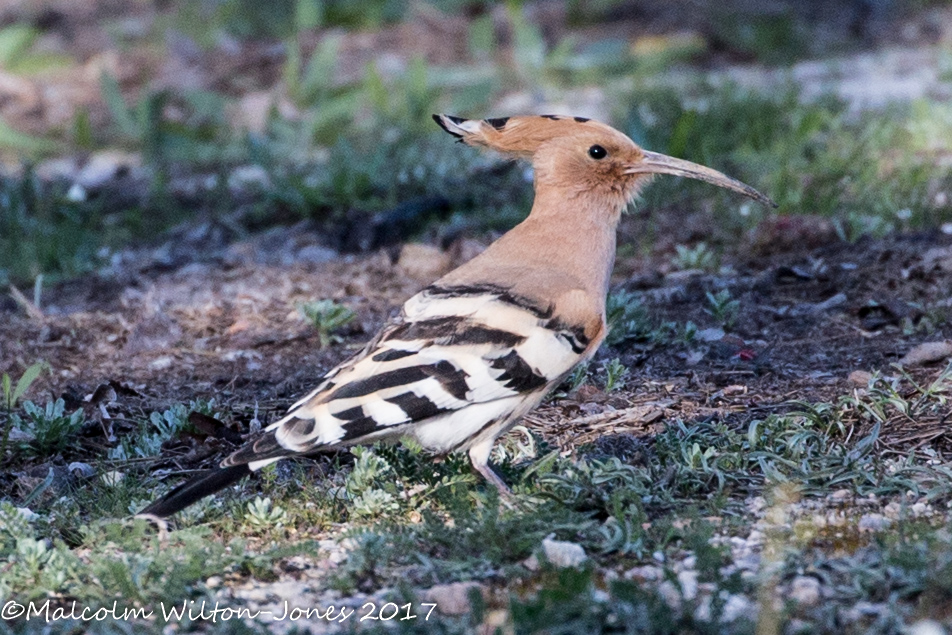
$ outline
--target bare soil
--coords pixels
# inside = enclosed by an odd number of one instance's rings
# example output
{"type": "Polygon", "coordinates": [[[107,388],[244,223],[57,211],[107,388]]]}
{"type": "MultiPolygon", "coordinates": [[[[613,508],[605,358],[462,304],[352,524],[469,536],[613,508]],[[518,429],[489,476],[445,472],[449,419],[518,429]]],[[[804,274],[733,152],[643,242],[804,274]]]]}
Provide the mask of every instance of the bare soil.
{"type": "MultiPolygon", "coordinates": [[[[60,285],[43,293],[43,306],[31,316],[16,304],[4,304],[0,326],[0,370],[17,377],[25,366],[44,359],[54,371],[42,377],[31,392],[33,400],[62,397],[69,408],[85,407],[89,419],[77,444],[52,460],[55,465],[100,458],[111,443],[105,435],[131,434],[148,412],[197,399],[214,399],[230,427],[245,434],[253,417],[265,425],[318,382],[321,375],[359,348],[403,301],[446,268],[460,264],[458,245],[447,253],[429,246],[363,256],[336,257],[325,263],[306,262],[293,254],[314,254],[301,247],[320,238],[299,228],[288,228],[203,254],[203,259],[160,268],[154,263],[165,248],[124,253],[124,265],[60,285]],[[333,297],[358,314],[341,343],[321,350],[317,333],[297,312],[300,302],[333,297]],[[275,253],[287,254],[286,262],[275,262],[275,253]]],[[[654,322],[695,323],[700,333],[693,341],[633,341],[602,350],[594,361],[592,379],[575,392],[552,400],[526,419],[537,433],[565,449],[576,448],[610,433],[650,434],[667,422],[735,414],[745,421],[790,409],[792,401],[827,401],[865,383],[854,371],[896,373],[892,365],[919,343],[952,339],[952,237],[936,232],[849,243],[835,241],[805,251],[733,256],[718,274],[672,270],[666,254],[620,262],[617,269],[634,272],[616,279],[616,287],[638,292],[654,322]],[[723,333],[711,314],[707,293],[725,289],[741,304],[733,325],[723,333]],[[625,388],[606,395],[597,368],[616,355],[630,369],[625,388]]],[[[167,457],[181,469],[198,468],[232,447],[214,436],[198,434],[174,441],[167,457]]],[[[952,437],[934,421],[895,421],[895,429],[883,430],[883,442],[915,436],[906,425],[938,430],[930,439],[935,450],[952,452],[952,437]]],[[[912,371],[926,379],[938,370],[926,367],[912,371]]],[[[470,255],[479,247],[469,240],[470,255]]]]}

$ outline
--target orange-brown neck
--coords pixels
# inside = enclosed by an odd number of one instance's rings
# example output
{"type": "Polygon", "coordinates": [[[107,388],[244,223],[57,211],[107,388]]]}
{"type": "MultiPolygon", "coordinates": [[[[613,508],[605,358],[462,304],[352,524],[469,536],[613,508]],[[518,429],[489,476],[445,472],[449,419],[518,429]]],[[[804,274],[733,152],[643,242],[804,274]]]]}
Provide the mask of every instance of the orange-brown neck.
{"type": "Polygon", "coordinates": [[[451,284],[458,280],[512,280],[515,284],[512,291],[527,297],[536,297],[541,301],[551,300],[568,291],[581,290],[592,299],[592,309],[602,314],[615,257],[617,225],[621,214],[621,206],[592,193],[570,193],[556,188],[541,188],[537,193],[532,210],[527,218],[494,243],[479,256],[446,276],[442,282],[451,284]]]}

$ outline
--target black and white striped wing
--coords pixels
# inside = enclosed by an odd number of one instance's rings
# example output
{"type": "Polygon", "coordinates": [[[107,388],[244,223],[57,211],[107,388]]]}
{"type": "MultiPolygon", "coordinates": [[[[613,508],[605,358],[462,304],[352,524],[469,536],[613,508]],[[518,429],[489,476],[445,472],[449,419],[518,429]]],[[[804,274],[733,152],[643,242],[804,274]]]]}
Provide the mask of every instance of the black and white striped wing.
{"type": "Polygon", "coordinates": [[[268,427],[268,434],[225,460],[223,466],[249,463],[252,469],[291,454],[312,452],[323,447],[343,446],[395,435],[412,435],[431,451],[448,451],[462,447],[486,426],[521,414],[539,402],[546,392],[581,360],[588,344],[580,330],[566,328],[551,318],[552,308],[535,306],[496,287],[483,285],[460,287],[429,287],[406,302],[403,312],[355,357],[331,371],[320,386],[292,407],[287,416],[268,427]]]}

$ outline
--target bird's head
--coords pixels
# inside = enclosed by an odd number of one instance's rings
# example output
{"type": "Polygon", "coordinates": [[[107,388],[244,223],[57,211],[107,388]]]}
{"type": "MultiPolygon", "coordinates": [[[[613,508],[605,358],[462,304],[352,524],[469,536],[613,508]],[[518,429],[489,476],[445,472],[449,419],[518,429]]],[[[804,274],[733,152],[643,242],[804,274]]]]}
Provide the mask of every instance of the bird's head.
{"type": "Polygon", "coordinates": [[[580,117],[548,115],[471,120],[445,115],[433,115],[435,121],[446,131],[469,145],[486,147],[514,157],[531,160],[535,171],[537,185],[556,188],[563,193],[596,195],[618,209],[626,205],[655,174],[667,174],[696,179],[739,192],[766,205],[776,206],[770,199],[753,188],[712,169],[691,162],[644,150],[624,134],[605,124],[580,117]]]}

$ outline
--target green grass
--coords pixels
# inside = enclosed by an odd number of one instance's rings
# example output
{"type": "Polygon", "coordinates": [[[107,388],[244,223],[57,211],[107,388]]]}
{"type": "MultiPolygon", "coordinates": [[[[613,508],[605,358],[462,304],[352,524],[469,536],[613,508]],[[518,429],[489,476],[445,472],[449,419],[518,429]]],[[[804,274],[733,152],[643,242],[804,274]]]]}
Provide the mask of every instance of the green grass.
{"type": "Polygon", "coordinates": [[[84,414],[81,408],[66,414],[64,401],[59,399],[54,402],[48,402],[44,408],[39,407],[29,400],[23,403],[24,416],[13,414],[9,423],[12,428],[29,437],[31,440],[22,444],[23,450],[35,455],[44,456],[58,453],[69,445],[84,423],[84,414]]]}
{"type": "MultiPolygon", "coordinates": [[[[697,87],[688,99],[669,88],[636,93],[623,127],[635,140],[651,149],[720,169],[762,190],[779,204],[778,214],[813,214],[833,219],[843,238],[853,240],[868,233],[878,237],[892,230],[935,226],[952,217],[952,202],[937,203],[933,193],[950,184],[950,170],[937,167],[939,149],[930,140],[949,132],[949,119],[946,106],[919,102],[886,110],[849,114],[845,104],[830,97],[813,103],[799,103],[796,88],[774,90],[771,94],[727,86],[717,89],[697,87]]],[[[734,193],[712,192],[709,185],[687,180],[660,179],[645,193],[646,206],[659,208],[696,207],[703,201],[713,202],[719,224],[726,227],[728,235],[754,226],[768,211],[738,199],[734,193]]]]}
{"type": "Polygon", "coordinates": [[[0,177],[0,284],[12,280],[32,280],[40,274],[72,276],[88,271],[95,259],[98,210],[87,205],[72,203],[65,198],[65,188],[53,188],[42,184],[30,171],[22,178],[0,177]]]}
{"type": "MultiPolygon", "coordinates": [[[[800,619],[823,631],[859,601],[885,605],[883,616],[861,623],[870,632],[891,633],[918,614],[933,614],[949,601],[950,544],[942,509],[952,498],[950,465],[913,456],[888,459],[875,449],[879,428],[890,416],[935,417],[947,407],[952,367],[927,384],[875,376],[868,387],[831,402],[795,405],[788,413],[736,422],[734,418],[670,422],[655,438],[646,440],[639,460],[630,462],[582,447],[577,458],[562,458],[540,443],[519,448],[505,443],[497,453],[497,467],[516,488],[515,507],[500,506],[495,490],[475,479],[464,456],[455,455],[437,463],[413,444],[357,449],[352,467],[341,464],[325,478],[308,484],[303,462],[289,471],[270,468],[237,499],[222,495],[179,517],[167,543],[160,545],[152,530],[139,521],[120,520],[157,493],[153,478],[133,465],[118,466],[103,455],[100,470],[123,468],[124,479],[98,479],[64,497],[38,496],[28,503],[36,516],[24,517],[9,501],[0,504],[0,557],[7,563],[0,596],[20,601],[58,596],[101,607],[119,598],[128,606],[155,606],[159,601],[205,598],[204,580],[213,575],[271,577],[274,563],[301,551],[311,531],[329,529],[351,543],[348,557],[321,582],[346,594],[390,588],[394,602],[411,601],[414,589],[465,580],[507,585],[509,619],[516,632],[610,632],[620,624],[640,624],[633,632],[753,632],[749,619],[723,623],[723,612],[732,594],[744,594],[756,604],[757,591],[815,570],[832,594],[831,604],[781,607],[780,619],[800,619]],[[813,520],[830,491],[845,490],[860,500],[875,494],[882,501],[928,500],[939,513],[931,519],[904,512],[884,531],[858,531],[858,510],[835,532],[813,520]],[[744,511],[752,497],[762,497],[768,506],[758,526],[765,537],[764,561],[756,577],[745,578],[727,568],[733,561],[727,537],[749,535],[755,517],[744,511]],[[546,537],[575,542],[586,551],[588,562],[579,569],[562,569],[546,563],[538,547],[546,537]],[[693,556],[699,582],[711,585],[700,595],[688,594],[673,611],[664,595],[685,593],[678,563],[693,556]],[[647,564],[675,586],[665,592],[655,584],[624,580],[620,573],[647,564]]],[[[473,615],[437,621],[447,632],[481,620],[479,606],[473,615]]],[[[152,420],[184,421],[185,407],[152,416],[152,420]]],[[[145,425],[138,433],[142,440],[154,433],[145,425]]]]}
{"type": "MultiPolygon", "coordinates": [[[[375,85],[372,73],[343,120],[372,122],[350,130],[336,122],[327,138],[329,121],[273,119],[265,136],[250,136],[226,129],[216,98],[193,95],[179,102],[188,116],[173,123],[159,119],[147,96],[131,107],[114,95],[110,101],[122,140],[143,150],[152,183],[134,204],[123,209],[102,209],[102,199],[74,203],[66,198],[66,187],[40,184],[32,174],[0,181],[0,277],[29,283],[38,275],[73,276],[95,267],[101,247],[117,247],[155,234],[197,208],[212,216],[243,210],[237,221],[251,231],[306,217],[337,225],[356,215],[394,211],[394,223],[410,222],[409,236],[435,224],[484,229],[507,229],[528,210],[532,189],[519,170],[508,169],[474,150],[457,147],[430,125],[427,113],[440,107],[424,81],[408,79],[404,88],[375,85]],[[177,201],[168,191],[171,175],[211,170],[220,185],[198,193],[198,201],[177,201]],[[265,168],[266,180],[237,189],[225,186],[231,167],[251,164],[265,168]],[[378,104],[370,110],[387,116],[358,118],[356,108],[381,100],[373,94],[400,96],[396,110],[378,104]],[[326,153],[313,153],[315,143],[329,143],[326,153]]],[[[622,127],[646,147],[717,167],[762,189],[780,203],[779,214],[814,214],[831,218],[843,238],[853,240],[865,234],[880,235],[894,230],[933,227],[952,218],[952,203],[935,198],[935,192],[949,184],[949,172],[933,166],[938,149],[931,140],[947,133],[949,118],[940,105],[917,104],[895,111],[848,116],[843,104],[830,100],[798,105],[793,92],[771,96],[730,88],[703,90],[689,101],[670,90],[642,91],[622,127]],[[703,107],[686,107],[684,103],[704,103],[703,107]]],[[[770,212],[697,182],[662,178],[646,191],[643,206],[660,210],[676,208],[712,209],[718,228],[714,241],[735,240],[770,212]]],[[[714,249],[682,247],[675,260],[678,267],[712,268],[714,249]]],[[[323,114],[327,101],[338,98],[325,95],[308,107],[323,114]]],[[[156,95],[157,103],[178,98],[156,95]]]]}
{"type": "MultiPolygon", "coordinates": [[[[832,97],[801,105],[793,85],[760,92],[729,86],[709,88],[698,79],[683,89],[657,88],[657,60],[611,43],[549,42],[516,4],[506,11],[518,53],[506,62],[490,57],[497,38],[487,17],[472,20],[468,39],[474,62],[462,68],[434,67],[417,58],[401,73],[383,75],[372,64],[359,79],[336,83],[338,37],[326,34],[312,51],[301,44],[300,36],[318,24],[370,25],[402,18],[387,2],[368,0],[355,9],[361,21],[352,22],[337,3],[323,4],[318,16],[308,2],[285,1],[271,8],[269,20],[258,20],[246,0],[215,3],[212,17],[202,14],[211,6],[189,1],[176,6],[185,22],[250,37],[273,36],[287,40],[283,87],[299,114],[289,118],[272,111],[262,135],[235,129],[226,117],[232,98],[210,91],[142,90],[137,97],[124,96],[112,76],[103,75],[100,87],[110,118],[109,128],[92,130],[88,113],[78,111],[72,130],[63,133],[68,146],[88,150],[119,145],[143,154],[148,184],[118,207],[110,201],[71,202],[64,186],[40,184],[31,174],[0,180],[0,279],[30,284],[38,275],[72,277],[97,267],[103,251],[139,242],[198,212],[249,232],[307,217],[338,228],[358,217],[386,223],[373,215],[394,211],[394,223],[410,218],[408,236],[434,225],[477,231],[507,229],[528,210],[532,190],[521,173],[452,143],[437,131],[428,117],[433,111],[485,117],[496,98],[514,87],[554,95],[573,85],[603,85],[624,108],[614,122],[645,147],[716,167],[765,191],[780,204],[780,214],[814,214],[831,218],[844,239],[933,226],[952,218],[952,201],[937,202],[936,193],[949,187],[949,171],[936,165],[952,121],[946,105],[920,102],[883,111],[852,112],[832,97]],[[171,192],[176,178],[195,175],[213,178],[218,184],[185,201],[171,192]],[[250,165],[265,169],[266,180],[237,188],[226,185],[234,167],[250,165]],[[635,93],[616,88],[637,85],[635,93]]],[[[645,208],[710,210],[718,227],[705,249],[680,246],[675,266],[712,269],[722,242],[736,240],[771,212],[700,183],[661,177],[645,194],[645,208]]],[[[11,30],[9,55],[20,55],[32,32],[11,30]]],[[[775,27],[753,24],[736,27],[756,40],[775,27]]],[[[777,29],[786,29],[787,17],[774,15],[777,29]]],[[[348,248],[376,248],[371,239],[348,248]]]]}
{"type": "MultiPolygon", "coordinates": [[[[565,458],[538,439],[501,442],[493,460],[517,493],[513,507],[501,506],[495,491],[475,476],[463,455],[436,461],[412,444],[359,450],[314,464],[306,460],[268,468],[240,489],[200,503],[176,517],[166,545],[143,522],[123,520],[179,481],[150,473],[166,443],[188,429],[188,411],[214,412],[214,403],[183,404],[139,418],[109,446],[93,450],[70,444],[81,421],[56,404],[18,405],[8,381],[3,427],[28,429],[36,441],[10,448],[9,458],[27,467],[87,460],[96,474],[62,484],[50,477],[25,492],[9,490],[0,505],[0,597],[139,606],[210,597],[209,576],[272,581],[289,555],[317,555],[316,537],[349,538],[350,556],[316,583],[348,595],[386,590],[401,604],[429,585],[474,580],[501,592],[492,607],[477,601],[470,615],[427,622],[427,632],[468,633],[502,605],[511,632],[746,633],[756,629],[751,619],[721,622],[730,598],[743,595],[763,610],[758,595],[803,573],[820,576],[833,594],[817,607],[781,606],[779,621],[801,620],[806,631],[898,633],[919,615],[939,615],[952,599],[947,505],[952,498],[952,467],[928,448],[897,457],[880,452],[880,432],[892,418],[936,418],[948,409],[949,372],[922,386],[897,371],[895,380],[876,375],[868,387],[827,402],[794,404],[769,417],[750,413],[667,421],[657,435],[639,441],[638,458],[604,451],[612,440],[565,458]],[[860,532],[855,511],[838,534],[813,518],[836,490],[898,504],[902,514],[884,531],[860,532]],[[765,535],[767,560],[750,578],[734,571],[729,539],[749,536],[756,526],[765,535]],[[548,565],[539,545],[549,536],[581,545],[589,559],[580,569],[548,565]],[[692,556],[705,593],[687,599],[677,567],[692,556]],[[881,613],[846,624],[843,615],[860,601],[885,606],[881,613]],[[656,566],[660,582],[626,580],[626,570],[656,566]],[[938,513],[929,519],[911,513],[912,498],[926,500],[938,513]],[[762,498],[768,508],[758,516],[749,505],[762,498]]],[[[397,223],[409,236],[439,224],[451,231],[504,230],[522,218],[532,190],[521,170],[452,143],[427,118],[435,110],[486,116],[488,106],[502,85],[540,91],[615,78],[639,81],[659,62],[616,55],[618,49],[549,45],[514,6],[509,9],[520,51],[512,62],[481,74],[434,68],[416,60],[403,75],[386,79],[374,69],[353,85],[331,86],[335,43],[327,38],[311,56],[292,46],[284,72],[290,97],[303,115],[293,120],[273,114],[262,136],[231,129],[224,115],[227,98],[211,93],[149,93],[127,100],[107,76],[102,83],[113,123],[103,135],[77,124],[75,145],[93,148],[105,141],[143,152],[150,182],[138,203],[115,210],[104,200],[70,201],[62,184],[41,184],[32,173],[0,179],[0,282],[31,282],[40,275],[58,278],[80,275],[101,263],[101,251],[135,243],[196,212],[219,218],[240,208],[239,225],[248,232],[309,217],[331,228],[353,216],[397,223]],[[187,202],[171,197],[170,184],[178,174],[217,174],[218,186],[187,202]],[[268,178],[240,189],[227,188],[227,175],[238,165],[260,166],[268,178]],[[629,68],[605,62],[608,58],[632,61],[629,68]]],[[[760,188],[779,202],[782,214],[816,214],[833,219],[845,240],[900,229],[933,227],[952,218],[949,203],[936,205],[934,194],[950,177],[935,165],[952,120],[945,105],[925,103],[854,115],[833,98],[800,105],[792,89],[771,94],[694,86],[686,90],[646,89],[622,101],[632,107],[616,122],[647,147],[719,168],[760,188]]],[[[719,222],[717,235],[693,248],[678,246],[675,267],[713,270],[724,237],[738,238],[767,213],[704,184],[665,178],[647,190],[645,205],[662,209],[700,209],[719,222]]],[[[307,14],[302,3],[282,2],[260,17],[244,0],[217,3],[216,26],[239,36],[293,39],[316,22],[362,28],[393,20],[385,2],[327,4],[324,15],[307,14]]],[[[609,301],[610,345],[689,343],[698,326],[658,322],[634,293],[618,293],[609,301]]],[[[783,36],[777,62],[802,54],[797,26],[782,22],[717,26],[755,55],[763,55],[765,37],[783,36]]],[[[608,358],[592,373],[607,392],[623,394],[626,369],[620,358],[608,358]]],[[[484,63],[495,44],[491,19],[472,23],[468,45],[484,63]]],[[[737,311],[730,296],[710,295],[711,321],[729,326],[737,311]]],[[[123,632],[122,624],[75,625],[75,632],[123,632]]],[[[40,632],[43,625],[0,622],[0,632],[40,632]]],[[[205,625],[207,632],[250,632],[248,625],[205,625]]],[[[590,377],[582,368],[569,381],[573,389],[590,377]]],[[[404,623],[397,632],[420,632],[421,623],[404,623]]],[[[134,628],[158,633],[159,624],[134,628]]]]}

